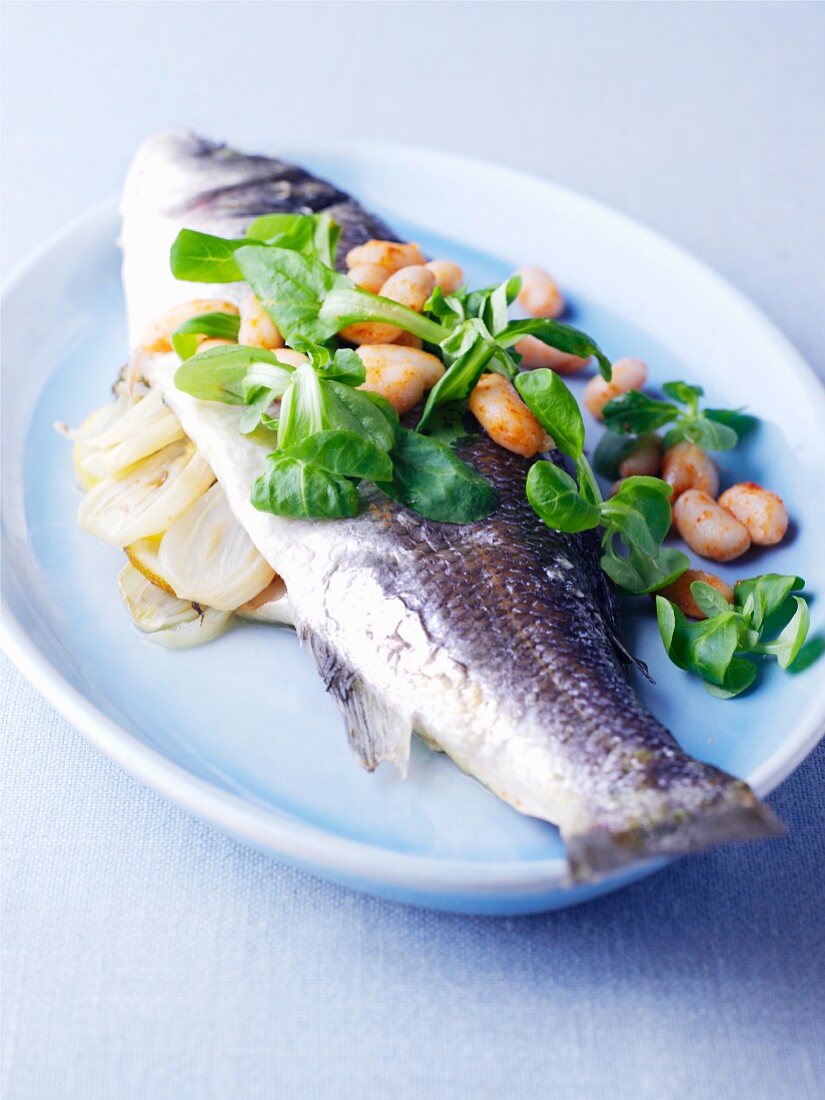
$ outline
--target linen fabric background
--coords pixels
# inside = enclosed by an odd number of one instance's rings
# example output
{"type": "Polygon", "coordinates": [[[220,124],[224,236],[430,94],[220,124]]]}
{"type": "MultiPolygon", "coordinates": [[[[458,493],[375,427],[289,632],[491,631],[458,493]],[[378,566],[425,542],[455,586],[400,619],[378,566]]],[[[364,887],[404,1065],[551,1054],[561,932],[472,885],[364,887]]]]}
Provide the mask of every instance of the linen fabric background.
{"type": "MultiPolygon", "coordinates": [[[[825,1091],[825,931],[823,745],[770,800],[791,829],[784,840],[687,859],[622,892],[569,911],[523,919],[465,918],[390,905],[323,883],[225,838],[145,789],[96,752],[2,660],[4,811],[3,1044],[5,1100],[419,1097],[615,1098],[818,1097],[825,1091]]],[[[277,148],[278,136],[386,138],[439,146],[528,168],[606,201],[684,244],[727,276],[771,316],[822,373],[825,211],[825,10],[822,5],[442,4],[6,3],[3,13],[3,250],[6,271],[68,219],[118,188],[134,147],[153,128],[180,123],[252,147],[277,148]]]]}

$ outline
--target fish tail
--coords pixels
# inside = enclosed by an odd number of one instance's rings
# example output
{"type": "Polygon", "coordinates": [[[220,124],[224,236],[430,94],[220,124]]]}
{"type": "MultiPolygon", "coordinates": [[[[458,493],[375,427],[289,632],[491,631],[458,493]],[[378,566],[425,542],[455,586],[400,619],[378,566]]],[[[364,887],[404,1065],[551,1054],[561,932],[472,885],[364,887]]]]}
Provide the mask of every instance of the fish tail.
{"type": "Polygon", "coordinates": [[[632,821],[597,823],[563,836],[566,842],[570,879],[574,882],[593,881],[612,871],[642,859],[660,856],[671,857],[698,852],[717,844],[753,840],[782,835],[786,828],[770,807],[760,801],[746,783],[724,776],[727,782],[706,799],[689,798],[687,807],[671,794],[663,797],[659,808],[653,808],[641,818],[632,821]]]}

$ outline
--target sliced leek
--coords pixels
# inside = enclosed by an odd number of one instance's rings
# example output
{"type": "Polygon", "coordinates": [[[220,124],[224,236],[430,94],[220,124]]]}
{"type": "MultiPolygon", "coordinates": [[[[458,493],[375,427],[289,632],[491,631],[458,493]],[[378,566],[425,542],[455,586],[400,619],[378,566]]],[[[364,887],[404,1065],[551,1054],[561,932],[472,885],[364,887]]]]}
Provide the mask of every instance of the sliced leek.
{"type": "Polygon", "coordinates": [[[274,571],[256,549],[249,537],[230,509],[220,485],[215,483],[207,492],[191,505],[169,528],[162,537],[158,553],[158,571],[179,597],[222,610],[233,610],[254,597],[269,585],[274,576],[274,571]]]}
{"type": "Polygon", "coordinates": [[[119,574],[118,581],[121,594],[136,627],[148,636],[148,640],[168,648],[184,648],[202,644],[213,639],[225,630],[231,619],[231,613],[207,608],[195,608],[191,602],[178,599],[153,584],[128,562],[119,574]]]}
{"type": "Polygon", "coordinates": [[[124,547],[148,536],[163,533],[196,500],[203,494],[214,480],[211,468],[189,442],[180,441],[172,444],[127,470],[122,476],[103,480],[92,487],[81,502],[77,516],[79,525],[88,532],[115,546],[124,547]]]}

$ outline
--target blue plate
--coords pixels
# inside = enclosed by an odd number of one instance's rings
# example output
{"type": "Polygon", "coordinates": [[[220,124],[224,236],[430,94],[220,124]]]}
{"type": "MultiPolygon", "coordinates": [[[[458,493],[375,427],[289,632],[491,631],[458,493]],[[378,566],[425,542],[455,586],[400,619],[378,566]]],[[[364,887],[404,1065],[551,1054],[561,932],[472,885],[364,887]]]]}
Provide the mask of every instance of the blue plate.
{"type": "MultiPolygon", "coordinates": [[[[629,882],[659,865],[649,863],[591,886],[565,887],[563,844],[554,828],[515,813],[438,755],[416,743],[407,781],[385,768],[370,776],[358,769],[349,753],[338,716],[291,631],[247,624],[200,649],[172,653],[147,644],[131,626],[115,587],[123,556],[79,531],[73,519],[78,501],[68,446],[51,428],[56,419],[75,424],[104,401],[127,349],[119,275],[116,203],[89,212],[48,245],[12,281],[3,298],[3,583],[5,647],[35,685],[100,748],[152,787],[232,835],[319,875],[387,898],[470,913],[518,914],[570,905],[629,882]]],[[[712,405],[749,406],[763,424],[735,453],[722,456],[722,479],[763,481],[784,496],[794,521],[792,536],[770,553],[754,551],[721,572],[731,579],[767,570],[802,574],[814,592],[822,591],[823,517],[810,486],[818,486],[825,466],[825,404],[821,387],[805,363],[761,315],[718,277],[669,244],[603,207],[547,183],[504,169],[438,153],[390,146],[279,150],[355,193],[429,253],[457,259],[474,285],[497,281],[522,262],[539,262],[554,271],[570,297],[574,322],[595,336],[611,357],[633,355],[647,359],[654,383],[678,377],[703,384],[712,405]]],[[[640,599],[624,616],[628,643],[649,665],[657,684],[636,683],[643,700],[691,752],[769,791],[812,749],[824,724],[825,686],[817,669],[793,676],[767,666],[755,691],[734,702],[717,701],[665,659],[649,602],[640,599]]],[[[812,602],[813,632],[822,626],[822,601],[812,602]]]]}

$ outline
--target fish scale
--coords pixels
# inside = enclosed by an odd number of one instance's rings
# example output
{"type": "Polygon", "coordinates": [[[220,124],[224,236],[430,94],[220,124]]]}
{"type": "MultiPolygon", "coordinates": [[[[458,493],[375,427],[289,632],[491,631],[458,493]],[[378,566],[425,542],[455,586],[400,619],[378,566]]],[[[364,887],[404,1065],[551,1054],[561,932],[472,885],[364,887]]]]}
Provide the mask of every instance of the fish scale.
{"type": "MultiPolygon", "coordinates": [[[[174,387],[175,356],[160,356],[145,369],[213,469],[236,516],[287,588],[298,634],[342,713],[351,745],[363,765],[371,769],[386,760],[406,771],[412,730],[517,809],[558,825],[566,842],[571,878],[584,882],[639,859],[695,851],[715,843],[777,834],[782,826],[744,783],[685,754],[668,731],[640,705],[626,677],[627,655],[620,643],[615,595],[599,565],[599,541],[592,531],[572,536],[550,531],[537,518],[524,496],[530,462],[480,436],[458,447],[459,453],[496,486],[500,504],[485,521],[461,526],[428,521],[362,486],[364,508],[356,518],[338,520],[292,520],[257,511],[249,502],[249,487],[266,464],[266,450],[238,432],[239,410],[194,399],[174,387]]],[[[181,131],[150,138],[137,156],[127,184],[123,208],[124,283],[133,337],[155,310],[204,292],[237,299],[237,285],[201,288],[168,280],[168,247],[178,229],[187,226],[239,237],[253,216],[273,210],[325,209],[343,222],[339,267],[346,249],[371,237],[391,237],[390,230],[337,188],[279,160],[245,156],[181,131]]]]}

